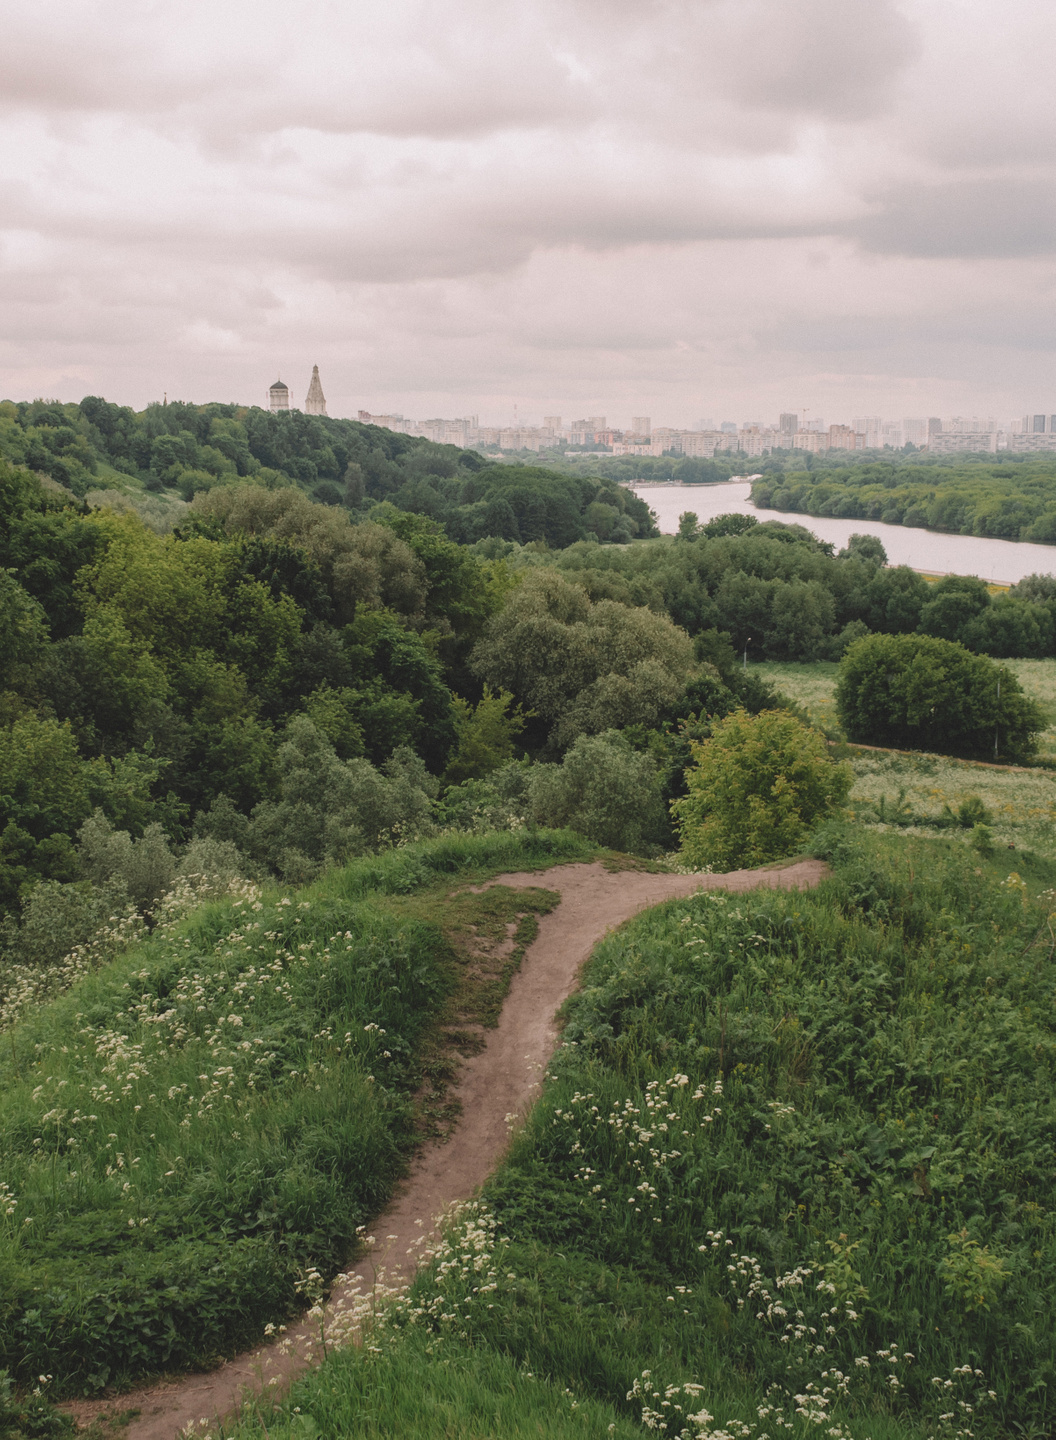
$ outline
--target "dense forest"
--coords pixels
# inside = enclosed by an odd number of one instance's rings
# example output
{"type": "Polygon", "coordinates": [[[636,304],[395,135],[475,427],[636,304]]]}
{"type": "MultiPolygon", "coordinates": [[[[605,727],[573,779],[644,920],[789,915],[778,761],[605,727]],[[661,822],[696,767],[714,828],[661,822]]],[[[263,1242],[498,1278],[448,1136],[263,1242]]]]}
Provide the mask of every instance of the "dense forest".
{"type": "Polygon", "coordinates": [[[746,659],[835,659],[865,634],[922,634],[999,658],[1056,654],[1056,580],[1032,577],[1001,596],[969,577],[929,583],[907,567],[888,568],[879,541],[858,536],[838,555],[799,526],[726,515],[702,528],[686,515],[678,536],[621,544],[654,528],[643,502],[608,481],[485,462],[477,455],[346,422],[215,406],[157,405],[140,414],[88,398],[79,406],[3,404],[0,499],[0,907],[14,917],[41,878],[59,885],[120,881],[145,911],[182,865],[202,864],[202,845],[227,846],[238,862],[300,882],[352,854],[449,826],[486,828],[522,821],[577,825],[594,839],[631,848],[672,843],[667,805],[681,793],[690,740],[741,703],[756,711],[778,699],[743,666],[746,659]],[[612,780],[607,801],[596,783],[602,773],[612,780]]]}
{"type": "Polygon", "coordinates": [[[883,458],[875,454],[852,464],[832,456],[793,456],[764,460],[758,467],[764,476],[753,484],[752,497],[756,506],[807,515],[874,520],[953,533],[1049,544],[1056,542],[1056,456],[1036,454],[975,457],[892,454],[883,458]]]}
{"type": "MultiPolygon", "coordinates": [[[[291,411],[277,414],[232,404],[152,404],[139,413],[93,396],[78,404],[0,402],[0,457],[52,478],[75,495],[145,493],[184,500],[246,479],[270,489],[296,485],[319,503],[356,509],[380,500],[443,521],[452,539],[464,544],[492,534],[525,543],[536,541],[560,547],[592,535],[603,541],[622,542],[656,533],[646,505],[631,493],[599,478],[566,476],[486,461],[480,454],[361,424],[291,411]]],[[[157,518],[166,509],[140,505],[138,509],[157,518]]]]}

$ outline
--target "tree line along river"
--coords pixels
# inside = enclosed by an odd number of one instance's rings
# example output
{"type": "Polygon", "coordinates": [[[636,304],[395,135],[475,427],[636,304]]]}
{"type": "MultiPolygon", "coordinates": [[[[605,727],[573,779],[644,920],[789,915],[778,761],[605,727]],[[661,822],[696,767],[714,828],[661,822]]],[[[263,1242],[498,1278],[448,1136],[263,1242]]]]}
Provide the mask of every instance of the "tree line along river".
{"type": "Polygon", "coordinates": [[[823,541],[833,542],[838,549],[844,547],[852,534],[871,534],[881,539],[892,565],[906,564],[919,571],[976,575],[993,583],[1010,585],[1033,573],[1056,574],[1056,546],[950,534],[859,519],[824,518],[756,508],[750,500],[751,481],[735,480],[704,485],[636,483],[630,487],[655,511],[662,534],[676,533],[680,514],[690,510],[703,523],[725,513],[749,514],[761,521],[771,520],[802,525],[823,541]]]}

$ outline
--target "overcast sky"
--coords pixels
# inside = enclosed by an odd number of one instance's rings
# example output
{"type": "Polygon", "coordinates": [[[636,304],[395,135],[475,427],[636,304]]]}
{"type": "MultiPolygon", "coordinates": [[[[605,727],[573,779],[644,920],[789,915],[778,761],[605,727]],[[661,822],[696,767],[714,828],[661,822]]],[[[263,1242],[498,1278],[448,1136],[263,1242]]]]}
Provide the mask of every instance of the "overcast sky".
{"type": "Polygon", "coordinates": [[[492,0],[286,0],[72,0],[36,6],[0,0],[0,396],[77,398],[92,392],[138,407],[160,397],[258,402],[280,372],[300,404],[317,362],[332,415],[395,409],[417,418],[478,412],[483,424],[603,413],[616,425],[646,413],[658,424],[773,418],[783,408],[824,416],[1056,412],[1056,98],[1056,5],[1039,0],[492,0]]]}

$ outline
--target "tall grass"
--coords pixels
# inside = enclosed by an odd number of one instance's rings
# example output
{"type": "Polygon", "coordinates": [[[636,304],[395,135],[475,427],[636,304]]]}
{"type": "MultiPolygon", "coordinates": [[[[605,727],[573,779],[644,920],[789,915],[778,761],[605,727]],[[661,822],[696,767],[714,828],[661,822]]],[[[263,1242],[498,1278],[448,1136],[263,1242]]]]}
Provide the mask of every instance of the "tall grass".
{"type": "Polygon", "coordinates": [[[479,1207],[466,1213],[408,1299],[392,1308],[365,1354],[343,1354],[301,1384],[289,1406],[266,1422],[270,1435],[298,1434],[295,1404],[316,1423],[325,1392],[326,1433],[373,1435],[368,1417],[398,1414],[387,1395],[398,1375],[429,1393],[429,1365],[446,1367],[450,1412],[432,1431],[420,1417],[407,1434],[497,1435],[473,1418],[474,1394],[497,1373],[545,1380],[552,1402],[608,1407],[612,1425],[715,1440],[811,1435],[832,1437],[1049,1435],[1056,1424],[1056,1132],[1053,896],[948,841],[870,835],[828,838],[837,875],[813,893],[705,894],[650,911],[601,944],[566,1012],[565,1038],[542,1097],[479,1207]]]}
{"type": "Polygon", "coordinates": [[[64,1391],[95,1388],[158,1369],[202,1365],[246,1345],[299,1303],[298,1285],[311,1267],[330,1275],[351,1251],[357,1228],[381,1208],[402,1169],[413,1135],[418,1053],[445,995],[457,982],[450,950],[439,925],[385,908],[385,899],[446,878],[541,866],[592,852],[578,836],[542,833],[432,841],[349,866],[304,892],[211,904],[81,979],[63,996],[31,1012],[3,1036],[0,1050],[0,1365],[24,1382],[44,1372],[64,1391]]]}

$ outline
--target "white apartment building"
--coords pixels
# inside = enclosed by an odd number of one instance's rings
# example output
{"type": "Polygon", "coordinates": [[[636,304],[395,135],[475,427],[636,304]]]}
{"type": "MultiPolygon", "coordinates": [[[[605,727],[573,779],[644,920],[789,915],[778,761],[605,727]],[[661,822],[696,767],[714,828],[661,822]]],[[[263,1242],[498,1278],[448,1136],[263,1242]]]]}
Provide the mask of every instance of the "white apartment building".
{"type": "Polygon", "coordinates": [[[885,442],[883,436],[884,422],[881,416],[860,416],[854,418],[853,427],[856,433],[864,436],[864,448],[881,448],[885,442]]]}
{"type": "Polygon", "coordinates": [[[1049,452],[1056,451],[1056,429],[1048,431],[1010,434],[1007,438],[1007,446],[1001,447],[1016,453],[1049,452]]]}
{"type": "Polygon", "coordinates": [[[1000,433],[996,429],[992,431],[948,431],[944,430],[940,433],[932,435],[927,442],[928,453],[939,454],[997,452],[1000,433]]]}

